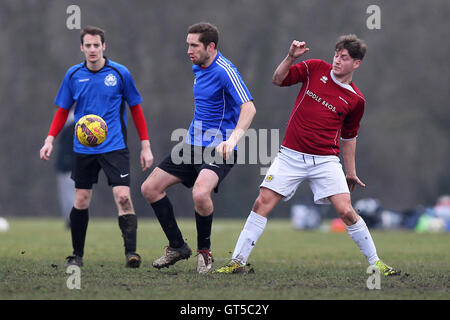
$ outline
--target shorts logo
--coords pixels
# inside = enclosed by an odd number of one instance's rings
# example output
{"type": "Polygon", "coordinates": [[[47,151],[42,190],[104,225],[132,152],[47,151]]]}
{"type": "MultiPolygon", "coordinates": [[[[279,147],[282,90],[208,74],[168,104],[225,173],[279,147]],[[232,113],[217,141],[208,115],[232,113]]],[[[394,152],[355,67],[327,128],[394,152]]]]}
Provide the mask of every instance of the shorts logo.
{"type": "Polygon", "coordinates": [[[270,175],[266,177],[265,181],[267,182],[271,182],[273,179],[273,175],[270,175]]]}
{"type": "Polygon", "coordinates": [[[211,162],[207,165],[215,167],[220,168],[218,165],[211,162]]]}
{"type": "Polygon", "coordinates": [[[104,82],[106,86],[116,86],[117,82],[117,78],[112,74],[108,74],[105,78],[104,82]]]}

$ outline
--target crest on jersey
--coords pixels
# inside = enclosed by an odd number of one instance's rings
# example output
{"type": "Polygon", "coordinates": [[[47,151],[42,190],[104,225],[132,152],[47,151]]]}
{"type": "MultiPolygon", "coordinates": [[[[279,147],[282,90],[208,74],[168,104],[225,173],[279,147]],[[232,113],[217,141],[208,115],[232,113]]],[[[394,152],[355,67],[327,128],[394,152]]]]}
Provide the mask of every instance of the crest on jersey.
{"type": "Polygon", "coordinates": [[[326,83],[328,79],[328,77],[324,75],[325,76],[322,76],[320,80],[324,83],[326,83]]]}
{"type": "Polygon", "coordinates": [[[105,78],[104,82],[106,86],[115,86],[117,83],[117,79],[115,75],[113,74],[108,74],[105,78]]]}
{"type": "Polygon", "coordinates": [[[273,179],[274,178],[273,175],[268,175],[265,180],[267,182],[271,182],[273,179]]]}

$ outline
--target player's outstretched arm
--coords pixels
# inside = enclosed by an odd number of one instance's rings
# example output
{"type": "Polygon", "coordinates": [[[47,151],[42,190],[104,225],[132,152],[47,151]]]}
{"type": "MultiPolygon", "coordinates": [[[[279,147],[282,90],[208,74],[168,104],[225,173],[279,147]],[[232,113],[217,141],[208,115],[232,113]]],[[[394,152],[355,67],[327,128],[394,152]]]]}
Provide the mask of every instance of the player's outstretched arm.
{"type": "Polygon", "coordinates": [[[365,187],[366,185],[357,177],[356,170],[355,160],[356,146],[356,138],[349,140],[341,140],[342,152],[344,163],[346,175],[346,179],[350,190],[352,193],[354,190],[356,185],[361,185],[359,186],[365,187]]]}
{"type": "Polygon", "coordinates": [[[280,64],[275,71],[273,75],[272,80],[273,84],[280,86],[288,74],[290,66],[294,64],[295,60],[310,50],[310,49],[306,47],[306,43],[302,41],[302,42],[294,40],[290,46],[288,54],[284,60],[280,64]]]}
{"type": "Polygon", "coordinates": [[[236,126],[229,138],[221,143],[216,147],[216,151],[220,153],[224,157],[225,161],[234,149],[241,137],[245,135],[245,133],[249,127],[256,113],[256,109],[252,101],[249,101],[241,105],[241,109],[238,121],[236,126]]]}

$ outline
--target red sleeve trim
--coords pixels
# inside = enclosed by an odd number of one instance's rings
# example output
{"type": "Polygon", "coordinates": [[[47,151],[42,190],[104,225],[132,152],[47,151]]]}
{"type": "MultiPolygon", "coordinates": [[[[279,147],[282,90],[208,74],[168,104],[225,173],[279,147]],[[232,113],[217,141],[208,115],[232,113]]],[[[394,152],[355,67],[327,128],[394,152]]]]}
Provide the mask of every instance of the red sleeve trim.
{"type": "Polygon", "coordinates": [[[131,114],[138,133],[141,141],[144,140],[149,140],[147,126],[143,111],[139,103],[137,105],[130,107],[131,114]]]}
{"type": "Polygon", "coordinates": [[[48,135],[50,135],[56,138],[64,126],[69,114],[69,110],[59,107],[53,119],[48,135]]]}

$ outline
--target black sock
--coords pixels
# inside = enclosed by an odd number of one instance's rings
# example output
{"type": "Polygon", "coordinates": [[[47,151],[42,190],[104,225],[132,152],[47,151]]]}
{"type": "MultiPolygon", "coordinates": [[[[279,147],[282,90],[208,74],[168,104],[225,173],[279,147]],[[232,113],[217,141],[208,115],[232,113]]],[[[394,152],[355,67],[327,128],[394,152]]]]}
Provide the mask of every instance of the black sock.
{"type": "Polygon", "coordinates": [[[118,217],[119,226],[122,232],[122,236],[124,241],[125,254],[132,253],[136,253],[137,231],[137,216],[134,214],[126,214],[118,217]]]}
{"type": "Polygon", "coordinates": [[[198,250],[205,250],[210,249],[211,245],[210,237],[211,235],[212,223],[213,217],[213,213],[212,213],[208,216],[202,216],[195,212],[196,225],[197,229],[197,240],[198,250]]]}
{"type": "Polygon", "coordinates": [[[183,246],[184,242],[180,229],[178,227],[174,214],[172,205],[168,197],[166,195],[164,198],[151,204],[154,210],[156,216],[165,234],[169,241],[169,246],[173,248],[179,248],[183,246]]]}
{"type": "Polygon", "coordinates": [[[73,207],[70,216],[70,223],[72,239],[73,250],[73,254],[78,256],[83,257],[84,253],[84,249],[86,234],[89,218],[88,209],[79,210],[73,207]]]}

